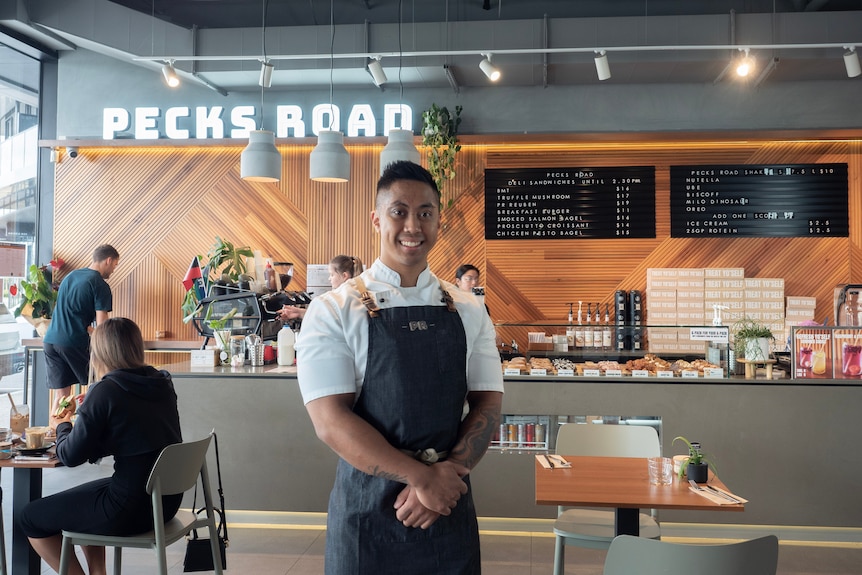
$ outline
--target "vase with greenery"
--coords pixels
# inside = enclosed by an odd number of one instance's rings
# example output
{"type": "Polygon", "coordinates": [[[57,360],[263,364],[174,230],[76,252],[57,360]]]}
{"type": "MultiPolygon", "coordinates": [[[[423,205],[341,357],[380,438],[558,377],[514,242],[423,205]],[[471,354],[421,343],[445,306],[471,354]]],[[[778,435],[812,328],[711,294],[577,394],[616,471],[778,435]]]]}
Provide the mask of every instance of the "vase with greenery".
{"type": "Polygon", "coordinates": [[[24,317],[37,331],[40,336],[44,336],[52,317],[58,296],[59,282],[55,282],[55,272],[59,271],[66,263],[59,258],[44,266],[30,265],[27,277],[20,282],[20,290],[14,283],[10,288],[10,295],[15,296],[20,292],[21,300],[14,312],[14,317],[24,317]]]}
{"type": "Polygon", "coordinates": [[[687,446],[689,453],[681,463],[678,476],[681,480],[684,474],[690,479],[698,483],[705,483],[708,478],[708,471],[711,467],[715,473],[715,467],[711,460],[701,450],[701,445],[697,442],[691,442],[682,436],[678,436],[673,439],[672,444],[681,441],[687,446]]]}
{"type": "Polygon", "coordinates": [[[734,323],[731,329],[734,341],[734,349],[737,357],[743,356],[747,361],[764,361],[768,359],[769,355],[769,347],[770,343],[774,338],[772,331],[765,325],[746,316],[734,323]]]}
{"type": "Polygon", "coordinates": [[[444,184],[456,176],[455,165],[456,154],[461,150],[461,146],[458,142],[457,133],[461,120],[460,115],[463,108],[459,105],[455,107],[454,114],[449,111],[447,107],[442,107],[432,103],[431,107],[423,112],[423,137],[422,144],[428,149],[428,168],[441,192],[441,207],[450,207],[454,201],[454,196],[448,197],[444,194],[444,184]]]}

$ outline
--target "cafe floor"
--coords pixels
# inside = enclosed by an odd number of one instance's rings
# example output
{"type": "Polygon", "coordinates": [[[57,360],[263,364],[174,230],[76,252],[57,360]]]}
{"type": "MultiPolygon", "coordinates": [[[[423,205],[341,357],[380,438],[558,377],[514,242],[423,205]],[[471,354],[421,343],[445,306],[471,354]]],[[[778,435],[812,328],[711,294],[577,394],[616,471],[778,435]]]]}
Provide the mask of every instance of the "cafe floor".
{"type": "MultiPolygon", "coordinates": [[[[325,535],[323,527],[297,529],[289,525],[243,521],[235,525],[229,524],[228,572],[246,575],[319,575],[323,573],[323,558],[325,535]]],[[[524,531],[500,531],[491,526],[481,534],[483,573],[493,575],[546,575],[552,572],[554,540],[545,522],[524,531]]],[[[862,570],[862,543],[801,543],[793,542],[780,545],[778,575],[858,575],[862,570]]],[[[58,468],[44,472],[43,493],[49,494],[111,473],[111,461],[106,459],[99,465],[84,465],[75,469],[58,468]]],[[[605,553],[601,551],[567,547],[567,574],[574,575],[601,575],[605,553]]],[[[123,575],[151,575],[155,570],[152,551],[124,549],[123,575]]],[[[8,550],[11,540],[11,508],[12,474],[5,470],[0,475],[0,485],[4,489],[3,513],[8,550]]],[[[168,562],[171,573],[182,573],[183,543],[179,542],[168,548],[168,562]]],[[[53,573],[44,562],[42,573],[53,573]]]]}

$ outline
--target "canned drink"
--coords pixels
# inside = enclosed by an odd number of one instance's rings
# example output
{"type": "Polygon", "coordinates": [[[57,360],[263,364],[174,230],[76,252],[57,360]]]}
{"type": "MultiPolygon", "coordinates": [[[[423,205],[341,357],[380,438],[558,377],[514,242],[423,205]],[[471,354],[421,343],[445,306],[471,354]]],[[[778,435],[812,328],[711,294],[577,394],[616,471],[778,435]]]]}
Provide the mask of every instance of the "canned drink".
{"type": "Polygon", "coordinates": [[[526,444],[526,429],[525,424],[521,423],[518,426],[518,434],[517,441],[519,447],[524,447],[526,444]]]}
{"type": "Polygon", "coordinates": [[[508,446],[512,447],[517,445],[517,424],[508,424],[508,446]]]}
{"type": "Polygon", "coordinates": [[[535,432],[536,436],[535,440],[538,447],[546,447],[546,429],[545,424],[537,424],[535,432]]]}
{"type": "Polygon", "coordinates": [[[508,444],[508,428],[506,424],[500,424],[498,432],[498,441],[500,446],[503,447],[508,444]]]}

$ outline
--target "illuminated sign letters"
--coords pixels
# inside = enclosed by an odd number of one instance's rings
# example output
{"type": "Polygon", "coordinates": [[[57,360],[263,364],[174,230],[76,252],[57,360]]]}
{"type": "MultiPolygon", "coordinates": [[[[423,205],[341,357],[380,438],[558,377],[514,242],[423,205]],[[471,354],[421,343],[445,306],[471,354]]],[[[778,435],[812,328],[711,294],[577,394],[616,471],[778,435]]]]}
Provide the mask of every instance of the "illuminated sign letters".
{"type": "MultiPolygon", "coordinates": [[[[189,108],[184,106],[170,107],[163,111],[157,107],[138,107],[130,111],[124,108],[104,108],[102,137],[107,140],[114,139],[120,134],[130,132],[134,139],[147,140],[163,138],[179,140],[192,138],[201,139],[221,139],[226,137],[247,140],[249,132],[257,129],[257,108],[249,105],[241,105],[228,109],[221,106],[189,108]]],[[[296,105],[277,105],[276,110],[276,138],[305,138],[308,130],[302,107],[296,105]]],[[[351,137],[377,137],[377,118],[371,105],[365,104],[354,104],[346,116],[346,136],[351,137]]],[[[337,105],[319,104],[312,108],[310,119],[310,133],[316,135],[322,130],[340,130],[343,116],[341,109],[337,105]]],[[[383,110],[383,135],[387,135],[391,129],[413,130],[412,111],[410,106],[403,104],[385,104],[383,110]]]]}

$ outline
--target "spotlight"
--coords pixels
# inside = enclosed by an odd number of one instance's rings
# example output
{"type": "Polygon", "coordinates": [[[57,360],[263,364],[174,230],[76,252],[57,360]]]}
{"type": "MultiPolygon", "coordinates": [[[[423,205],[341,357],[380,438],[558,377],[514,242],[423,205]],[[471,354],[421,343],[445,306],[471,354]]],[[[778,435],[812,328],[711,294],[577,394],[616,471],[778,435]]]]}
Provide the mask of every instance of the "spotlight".
{"type": "Polygon", "coordinates": [[[611,78],[611,74],[607,55],[605,51],[601,50],[602,51],[596,51],[596,55],[594,59],[598,78],[601,81],[607,80],[611,78]]]}
{"type": "Polygon", "coordinates": [[[749,49],[744,49],[745,55],[740,59],[737,65],[736,70],[737,75],[741,77],[746,77],[752,72],[754,68],[754,64],[753,60],[749,55],[749,49]]]}
{"type": "Polygon", "coordinates": [[[266,88],[270,88],[272,81],[272,75],[274,67],[270,62],[266,61],[261,61],[261,66],[259,78],[259,86],[266,88]]]}
{"type": "Polygon", "coordinates": [[[368,60],[367,69],[371,76],[374,84],[379,87],[386,83],[388,79],[382,67],[381,61],[381,57],[377,56],[368,60]]]}
{"type": "Polygon", "coordinates": [[[162,70],[163,75],[166,82],[168,86],[173,88],[179,86],[180,82],[173,65],[172,60],[163,65],[162,70]]]}
{"type": "Polygon", "coordinates": [[[496,81],[500,79],[501,73],[499,69],[491,63],[492,54],[486,54],[488,55],[482,54],[484,57],[479,66],[488,79],[492,81],[496,81]]]}
{"type": "Polygon", "coordinates": [[[79,151],[77,147],[72,146],[68,146],[67,145],[66,150],[70,158],[74,158],[78,157],[79,151]]]}
{"type": "Polygon", "coordinates": [[[847,76],[851,78],[860,76],[862,73],[862,68],[860,68],[860,62],[858,54],[855,50],[855,46],[848,46],[844,55],[844,60],[847,76]]]}

